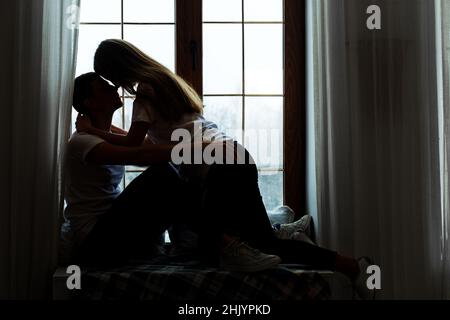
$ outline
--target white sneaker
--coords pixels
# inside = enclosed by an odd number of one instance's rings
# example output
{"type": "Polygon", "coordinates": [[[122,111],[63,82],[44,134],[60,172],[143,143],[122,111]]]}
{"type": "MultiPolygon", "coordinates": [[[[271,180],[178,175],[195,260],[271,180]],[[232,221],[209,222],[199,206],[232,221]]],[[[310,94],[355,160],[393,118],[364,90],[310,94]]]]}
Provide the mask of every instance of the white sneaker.
{"type": "Polygon", "coordinates": [[[278,224],[274,225],[276,235],[281,239],[291,239],[295,232],[298,232],[305,233],[309,238],[310,234],[310,230],[311,216],[309,215],[305,215],[300,219],[291,223],[287,224],[278,224]]]}
{"type": "Polygon", "coordinates": [[[292,240],[301,241],[314,245],[318,245],[312,241],[308,235],[306,235],[306,233],[296,231],[296,232],[293,233],[290,239],[292,240]]]}
{"type": "Polygon", "coordinates": [[[238,272],[257,272],[276,267],[281,262],[281,258],[275,255],[264,254],[258,250],[251,247],[247,244],[236,240],[227,246],[222,252],[220,259],[221,268],[231,271],[238,272]]]}
{"type": "Polygon", "coordinates": [[[290,207],[286,206],[281,206],[273,210],[268,212],[268,216],[272,224],[280,223],[278,224],[285,224],[292,223],[295,219],[295,213],[290,207]]]}

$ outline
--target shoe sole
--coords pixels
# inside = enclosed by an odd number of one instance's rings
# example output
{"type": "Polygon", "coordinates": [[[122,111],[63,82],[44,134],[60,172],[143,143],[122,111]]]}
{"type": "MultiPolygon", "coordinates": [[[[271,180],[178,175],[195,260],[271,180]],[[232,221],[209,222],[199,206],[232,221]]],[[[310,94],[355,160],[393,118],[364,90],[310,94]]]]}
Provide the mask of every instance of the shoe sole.
{"type": "Polygon", "coordinates": [[[274,256],[277,258],[272,258],[262,261],[257,265],[251,265],[247,266],[239,265],[233,265],[227,264],[221,265],[221,268],[228,271],[235,272],[244,272],[249,273],[258,272],[273,268],[277,266],[281,263],[281,258],[274,256]]]}

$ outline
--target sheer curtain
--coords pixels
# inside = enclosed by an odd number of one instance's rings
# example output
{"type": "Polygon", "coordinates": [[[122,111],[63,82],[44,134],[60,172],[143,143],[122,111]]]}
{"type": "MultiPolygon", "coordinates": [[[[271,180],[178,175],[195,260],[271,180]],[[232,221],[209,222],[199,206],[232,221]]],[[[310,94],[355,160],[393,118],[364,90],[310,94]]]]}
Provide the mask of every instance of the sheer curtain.
{"type": "Polygon", "coordinates": [[[61,205],[61,161],[70,123],[71,93],[74,74],[77,32],[76,19],[78,0],[17,0],[0,2],[0,27],[2,38],[0,88],[1,95],[0,140],[2,154],[0,158],[0,299],[48,298],[51,292],[51,277],[56,265],[58,224],[61,205]]]}
{"type": "Polygon", "coordinates": [[[443,206],[442,227],[442,232],[443,236],[441,245],[442,249],[442,276],[444,285],[443,294],[446,299],[450,299],[450,240],[449,236],[450,224],[450,176],[448,171],[450,158],[450,0],[436,0],[436,7],[437,26],[438,36],[438,71],[439,87],[440,115],[441,121],[440,125],[441,135],[441,168],[442,176],[442,202],[443,206]]]}
{"type": "Polygon", "coordinates": [[[439,115],[434,1],[410,0],[309,0],[310,64],[310,121],[314,122],[310,133],[314,134],[315,177],[316,189],[311,191],[315,196],[310,207],[317,205],[316,214],[319,227],[318,233],[321,244],[352,256],[371,256],[380,267],[382,274],[382,289],[379,293],[380,298],[440,298],[444,296],[443,249],[444,244],[441,204],[439,129],[439,115]],[[382,30],[372,31],[367,29],[366,22],[369,16],[366,11],[370,5],[377,5],[381,8],[382,30]]]}

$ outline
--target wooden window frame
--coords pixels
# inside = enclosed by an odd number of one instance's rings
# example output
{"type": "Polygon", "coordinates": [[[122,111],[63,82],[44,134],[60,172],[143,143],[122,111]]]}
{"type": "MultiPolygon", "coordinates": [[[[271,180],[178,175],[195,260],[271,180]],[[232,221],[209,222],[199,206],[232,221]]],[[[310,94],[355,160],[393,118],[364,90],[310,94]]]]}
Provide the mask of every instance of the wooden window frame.
{"type": "Polygon", "coordinates": [[[202,24],[202,0],[176,0],[175,8],[176,12],[176,73],[189,82],[201,97],[203,96],[203,50],[202,45],[203,41],[202,24]]]}
{"type": "Polygon", "coordinates": [[[285,195],[285,204],[289,206],[296,212],[299,217],[306,214],[306,140],[306,112],[307,108],[306,73],[306,0],[284,0],[285,26],[285,94],[284,121],[284,163],[285,175],[284,179],[285,195]]]}
{"type": "MultiPolygon", "coordinates": [[[[285,47],[284,66],[284,109],[283,113],[284,123],[283,141],[284,145],[284,204],[290,206],[300,218],[306,211],[306,0],[284,0],[284,43],[285,47]]],[[[176,59],[177,73],[193,85],[199,94],[203,97],[202,68],[202,0],[176,0],[176,17],[177,47],[176,59]]]]}
{"type": "MultiPolygon", "coordinates": [[[[306,211],[306,66],[306,0],[284,0],[284,105],[283,116],[284,122],[283,126],[284,130],[283,138],[284,150],[284,204],[289,206],[301,217],[306,211]]],[[[177,73],[191,84],[201,97],[203,96],[203,60],[202,49],[203,36],[202,32],[203,26],[202,12],[203,0],[175,0],[175,69],[177,73]]]]}

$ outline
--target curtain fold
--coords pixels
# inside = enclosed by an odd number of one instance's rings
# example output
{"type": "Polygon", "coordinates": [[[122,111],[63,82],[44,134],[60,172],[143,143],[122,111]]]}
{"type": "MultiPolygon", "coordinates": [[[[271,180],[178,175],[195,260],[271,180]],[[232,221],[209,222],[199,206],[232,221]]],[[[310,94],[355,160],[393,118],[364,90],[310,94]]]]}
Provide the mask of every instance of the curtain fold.
{"type": "Polygon", "coordinates": [[[378,295],[382,298],[442,298],[442,226],[438,103],[437,94],[435,12],[434,1],[408,0],[311,0],[310,35],[313,39],[313,89],[309,91],[313,96],[316,145],[317,213],[320,240],[322,244],[354,257],[369,255],[382,268],[382,289],[378,295]],[[366,28],[366,9],[371,5],[378,5],[381,9],[382,29],[374,31],[366,28]]]}
{"type": "Polygon", "coordinates": [[[2,117],[0,117],[2,135],[1,144],[2,154],[0,166],[1,175],[0,248],[0,299],[39,299],[51,297],[51,278],[56,266],[60,211],[62,207],[61,196],[62,171],[61,167],[70,124],[72,86],[75,70],[76,39],[77,39],[76,8],[79,4],[79,0],[16,0],[1,4],[0,25],[5,45],[0,53],[0,60],[2,72],[0,83],[2,102],[2,117]]]}
{"type": "Polygon", "coordinates": [[[438,24],[437,28],[438,34],[438,79],[440,80],[439,91],[439,100],[441,104],[440,116],[442,120],[440,124],[441,136],[441,150],[442,204],[443,208],[442,225],[442,239],[440,247],[442,248],[442,259],[441,270],[443,282],[443,297],[450,300],[450,240],[449,236],[450,226],[450,176],[448,171],[450,158],[450,0],[436,0],[436,15],[438,18],[438,24]]]}

